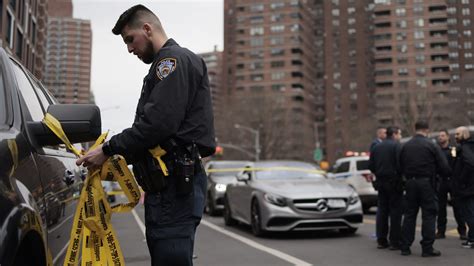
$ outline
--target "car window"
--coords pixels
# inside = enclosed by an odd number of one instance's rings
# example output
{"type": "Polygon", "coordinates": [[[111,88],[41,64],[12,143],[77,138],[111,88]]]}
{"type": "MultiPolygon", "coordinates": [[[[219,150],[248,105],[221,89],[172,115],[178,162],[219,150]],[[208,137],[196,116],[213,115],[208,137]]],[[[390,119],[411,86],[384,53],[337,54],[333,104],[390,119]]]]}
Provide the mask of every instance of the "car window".
{"type": "Polygon", "coordinates": [[[368,170],[369,168],[368,169],[369,161],[367,160],[360,160],[356,162],[357,170],[368,170]]]}
{"type": "Polygon", "coordinates": [[[255,173],[256,179],[262,180],[273,179],[311,179],[324,178],[324,176],[320,174],[313,171],[317,171],[317,169],[302,168],[296,168],[292,169],[278,168],[272,169],[270,168],[262,170],[256,170],[255,173]]]}
{"type": "Polygon", "coordinates": [[[11,61],[16,79],[19,87],[20,92],[26,104],[33,121],[41,121],[44,116],[44,110],[40,103],[36,94],[29,80],[24,72],[16,62],[11,61]]]}
{"type": "Polygon", "coordinates": [[[350,171],[349,170],[350,163],[349,161],[347,162],[343,162],[337,167],[336,172],[337,173],[341,173],[350,171]]]}
{"type": "Polygon", "coordinates": [[[1,72],[0,73],[0,128],[5,125],[7,124],[7,110],[6,97],[6,93],[3,81],[3,76],[1,72]]]}
{"type": "Polygon", "coordinates": [[[33,86],[37,94],[38,95],[42,105],[47,112],[48,107],[50,104],[49,96],[46,96],[46,93],[45,93],[37,80],[29,75],[32,81],[33,86]]]}

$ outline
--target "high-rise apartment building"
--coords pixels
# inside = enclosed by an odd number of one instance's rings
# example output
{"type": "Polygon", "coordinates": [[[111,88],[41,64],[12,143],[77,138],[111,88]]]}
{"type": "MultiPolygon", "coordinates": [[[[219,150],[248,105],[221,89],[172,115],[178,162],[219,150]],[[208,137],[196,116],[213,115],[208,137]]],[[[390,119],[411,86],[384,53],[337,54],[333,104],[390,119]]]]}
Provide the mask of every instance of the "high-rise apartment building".
{"type": "Polygon", "coordinates": [[[325,91],[326,159],[332,162],[336,159],[343,156],[347,150],[358,151],[366,151],[373,136],[373,122],[371,118],[372,111],[370,107],[374,87],[373,79],[372,48],[373,44],[370,31],[372,23],[371,13],[373,6],[371,0],[333,0],[329,1],[322,1],[323,9],[322,15],[324,26],[323,32],[324,40],[324,81],[325,91]]]}
{"type": "Polygon", "coordinates": [[[43,70],[45,51],[44,44],[46,29],[47,9],[46,11],[47,0],[27,0],[19,1],[12,0],[8,1],[0,1],[0,42],[2,47],[8,52],[15,56],[25,67],[39,79],[43,79],[43,70]]]}
{"type": "Polygon", "coordinates": [[[86,20],[72,18],[72,1],[58,0],[54,0],[48,2],[48,11],[49,15],[46,45],[47,52],[46,57],[45,73],[43,81],[60,102],[65,103],[89,103],[93,101],[91,93],[90,83],[91,65],[92,33],[90,21],[86,20]]]}
{"type": "Polygon", "coordinates": [[[211,92],[211,96],[212,100],[214,117],[216,122],[215,127],[216,130],[215,134],[218,139],[221,135],[221,126],[216,123],[222,121],[220,117],[222,113],[223,105],[222,84],[222,58],[223,54],[222,51],[218,51],[216,46],[214,51],[205,53],[198,54],[206,63],[209,80],[209,84],[211,92]]]}
{"type": "Polygon", "coordinates": [[[376,112],[378,121],[382,124],[398,124],[407,129],[412,129],[417,119],[425,119],[431,122],[433,128],[452,127],[464,120],[458,120],[461,114],[467,112],[459,102],[462,97],[458,89],[454,89],[454,84],[466,76],[473,69],[471,20],[472,16],[473,6],[468,0],[457,1],[435,0],[428,1],[418,0],[404,0],[390,1],[376,1],[374,12],[374,32],[376,100],[376,112]]]}
{"type": "Polygon", "coordinates": [[[224,76],[227,99],[226,108],[230,116],[225,119],[229,130],[224,141],[252,148],[255,140],[260,142],[260,158],[283,158],[311,160],[317,136],[315,111],[316,89],[315,14],[315,1],[284,0],[280,1],[262,0],[257,1],[243,0],[224,0],[224,76]],[[234,124],[241,125],[234,128],[234,124]]]}

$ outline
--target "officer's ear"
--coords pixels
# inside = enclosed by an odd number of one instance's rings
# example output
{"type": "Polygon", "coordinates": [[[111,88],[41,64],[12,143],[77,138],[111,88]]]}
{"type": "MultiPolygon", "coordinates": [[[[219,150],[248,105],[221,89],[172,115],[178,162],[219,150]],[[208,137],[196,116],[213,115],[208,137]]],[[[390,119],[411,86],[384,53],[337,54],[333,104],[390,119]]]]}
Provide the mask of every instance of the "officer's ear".
{"type": "Polygon", "coordinates": [[[143,27],[143,29],[149,38],[152,34],[152,26],[148,23],[144,23],[142,29],[143,27]]]}

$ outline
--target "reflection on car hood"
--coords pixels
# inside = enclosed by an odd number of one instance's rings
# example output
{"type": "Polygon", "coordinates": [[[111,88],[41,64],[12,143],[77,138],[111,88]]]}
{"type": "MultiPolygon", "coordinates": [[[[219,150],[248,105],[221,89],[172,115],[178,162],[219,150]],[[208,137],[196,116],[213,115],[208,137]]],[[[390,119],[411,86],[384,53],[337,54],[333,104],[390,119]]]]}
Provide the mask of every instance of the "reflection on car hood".
{"type": "Polygon", "coordinates": [[[316,198],[323,197],[349,197],[354,190],[347,185],[336,182],[331,180],[323,179],[312,180],[308,179],[296,179],[294,180],[259,180],[256,186],[263,191],[273,193],[287,198],[296,199],[316,198]]]}

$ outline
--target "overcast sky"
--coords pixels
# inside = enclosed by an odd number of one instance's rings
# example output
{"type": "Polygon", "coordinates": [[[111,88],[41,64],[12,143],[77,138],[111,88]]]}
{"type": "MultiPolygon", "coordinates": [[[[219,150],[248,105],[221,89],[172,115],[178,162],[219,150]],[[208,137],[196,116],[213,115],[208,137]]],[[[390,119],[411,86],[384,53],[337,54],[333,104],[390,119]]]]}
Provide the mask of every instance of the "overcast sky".
{"type": "Polygon", "coordinates": [[[182,46],[187,48],[196,53],[213,51],[215,44],[219,50],[223,50],[223,0],[158,0],[141,2],[125,0],[101,0],[97,1],[83,0],[73,0],[75,18],[86,19],[91,21],[93,35],[92,46],[92,63],[91,88],[95,96],[96,103],[102,110],[102,125],[103,131],[110,129],[114,135],[132,124],[142,84],[143,77],[148,73],[149,66],[138,60],[136,56],[128,53],[125,45],[120,37],[113,35],[111,31],[117,19],[123,11],[136,4],[143,4],[156,13],[160,19],[169,37],[174,39],[182,46]]]}

